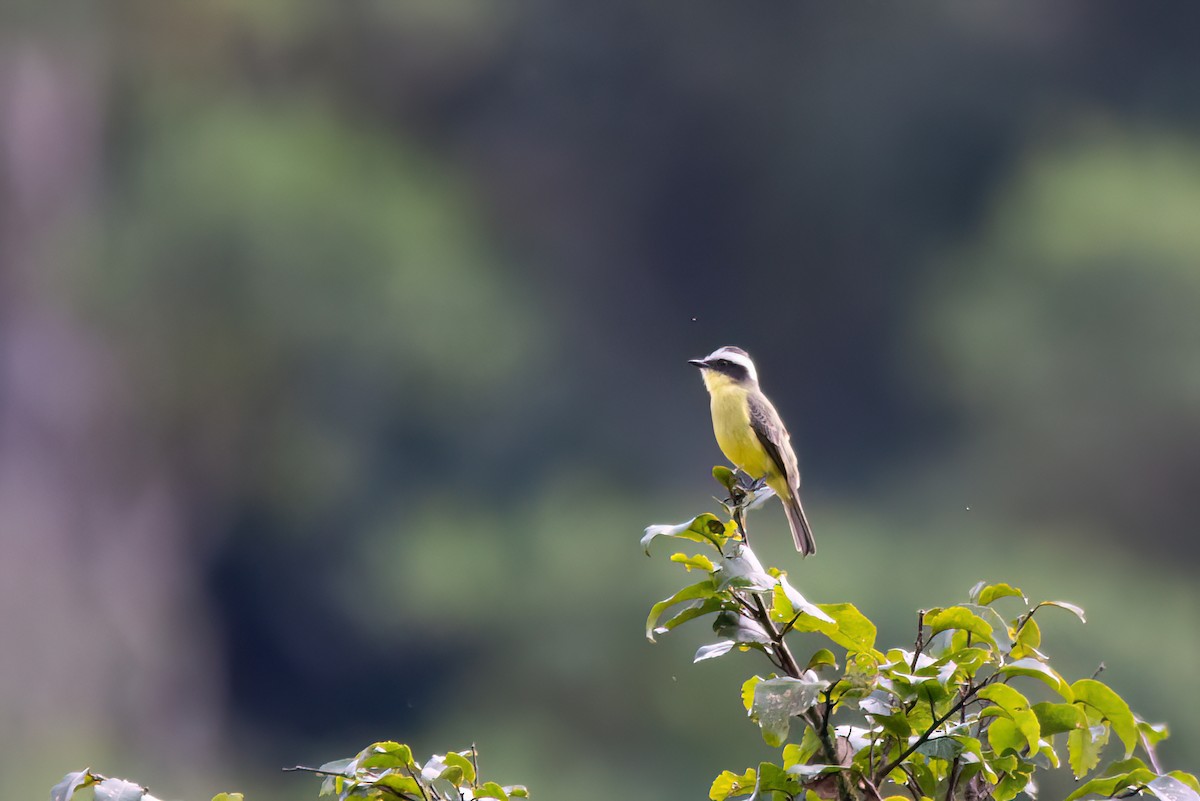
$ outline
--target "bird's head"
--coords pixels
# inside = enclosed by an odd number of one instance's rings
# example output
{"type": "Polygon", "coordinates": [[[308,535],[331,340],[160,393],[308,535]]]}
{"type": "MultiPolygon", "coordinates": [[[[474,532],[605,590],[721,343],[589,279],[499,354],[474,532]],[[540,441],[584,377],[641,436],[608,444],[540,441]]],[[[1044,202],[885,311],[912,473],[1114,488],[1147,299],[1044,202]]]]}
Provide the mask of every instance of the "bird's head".
{"type": "Polygon", "coordinates": [[[715,388],[724,384],[733,384],[745,386],[757,386],[758,379],[755,365],[746,351],[736,346],[722,346],[702,359],[689,360],[689,363],[700,369],[707,388],[711,391],[715,388]]]}

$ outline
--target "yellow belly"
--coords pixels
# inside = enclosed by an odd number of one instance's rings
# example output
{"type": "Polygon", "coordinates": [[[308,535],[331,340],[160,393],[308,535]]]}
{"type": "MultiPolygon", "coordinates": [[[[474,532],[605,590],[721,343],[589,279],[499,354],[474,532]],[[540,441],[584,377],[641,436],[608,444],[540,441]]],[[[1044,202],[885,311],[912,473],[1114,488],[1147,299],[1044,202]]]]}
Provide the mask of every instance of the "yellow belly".
{"type": "Polygon", "coordinates": [[[724,387],[712,393],[711,408],[715,438],[722,452],[732,463],[754,478],[778,476],[778,470],[751,427],[745,391],[739,387],[724,387]]]}

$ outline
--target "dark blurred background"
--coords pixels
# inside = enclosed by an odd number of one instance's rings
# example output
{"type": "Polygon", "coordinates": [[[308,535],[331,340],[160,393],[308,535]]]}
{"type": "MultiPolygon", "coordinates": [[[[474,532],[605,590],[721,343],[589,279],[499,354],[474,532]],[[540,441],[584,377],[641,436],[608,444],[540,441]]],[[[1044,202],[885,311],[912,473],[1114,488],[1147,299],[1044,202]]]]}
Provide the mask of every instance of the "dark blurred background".
{"type": "Polygon", "coordinates": [[[814,600],[853,602],[882,624],[881,644],[911,643],[914,609],[953,602],[981,577],[1085,605],[1090,623],[1045,617],[1046,649],[1074,679],[1096,669],[1145,716],[1173,724],[1161,754],[1169,766],[1196,769],[1200,738],[1193,687],[1200,646],[1195,503],[1200,480],[1200,7],[1101,2],[872,4],[385,0],[53,3],[16,0],[0,14],[0,758],[6,798],[39,798],[64,772],[85,767],[141,780],[169,799],[241,788],[262,801],[315,796],[315,782],[276,768],[348,755],[375,738],[409,741],[422,753],[479,745],[489,779],[527,782],[541,799],[703,798],[714,775],[768,755],[739,705],[738,683],[768,666],[747,656],[690,666],[701,630],[645,643],[644,612],[683,580],[673,566],[640,554],[640,528],[711,510],[713,444],[704,389],[685,360],[731,342],[750,349],[798,444],[820,555],[799,564],[774,507],[759,516],[760,546],[814,600]]]}

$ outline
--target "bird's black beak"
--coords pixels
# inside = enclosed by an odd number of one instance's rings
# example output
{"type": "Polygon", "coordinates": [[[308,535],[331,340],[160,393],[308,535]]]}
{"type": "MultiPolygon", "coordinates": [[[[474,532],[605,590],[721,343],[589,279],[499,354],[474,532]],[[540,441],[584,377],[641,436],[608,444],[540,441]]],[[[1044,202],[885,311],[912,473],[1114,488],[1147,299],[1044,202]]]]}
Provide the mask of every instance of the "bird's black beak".
{"type": "Polygon", "coordinates": [[[688,363],[699,368],[704,368],[708,366],[705,360],[699,359],[688,360],[688,363]]]}

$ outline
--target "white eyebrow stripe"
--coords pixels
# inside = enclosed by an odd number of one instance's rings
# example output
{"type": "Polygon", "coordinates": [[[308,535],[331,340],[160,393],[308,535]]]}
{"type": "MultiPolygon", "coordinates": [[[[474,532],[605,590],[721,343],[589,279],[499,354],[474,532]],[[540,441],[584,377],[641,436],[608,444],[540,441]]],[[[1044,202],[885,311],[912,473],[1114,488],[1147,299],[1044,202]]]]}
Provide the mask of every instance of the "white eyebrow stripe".
{"type": "Polygon", "coordinates": [[[737,364],[745,368],[753,380],[757,382],[757,374],[755,366],[751,359],[747,355],[731,350],[727,345],[716,350],[707,357],[707,359],[714,359],[721,358],[737,364]]]}

